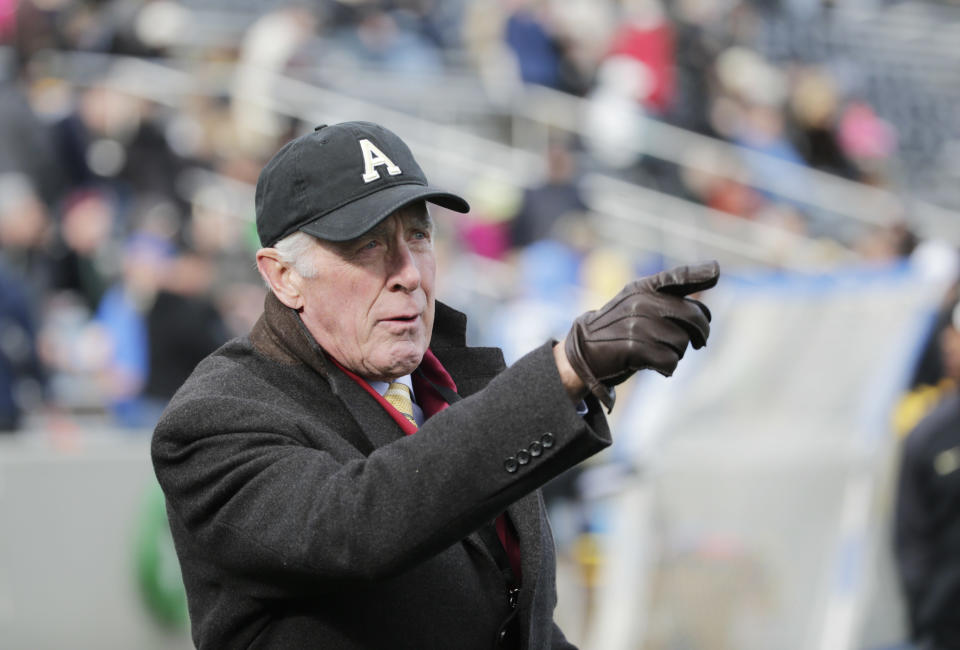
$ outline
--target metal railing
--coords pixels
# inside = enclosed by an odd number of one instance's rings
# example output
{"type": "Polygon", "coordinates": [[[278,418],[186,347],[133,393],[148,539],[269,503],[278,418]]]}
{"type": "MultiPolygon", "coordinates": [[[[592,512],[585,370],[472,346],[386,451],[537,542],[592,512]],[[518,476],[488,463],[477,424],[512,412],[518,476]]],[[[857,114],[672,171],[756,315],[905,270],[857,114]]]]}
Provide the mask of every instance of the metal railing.
{"type": "MultiPolygon", "coordinates": [[[[922,235],[942,238],[960,246],[960,212],[915,199],[909,192],[880,188],[850,180],[725,141],[687,130],[647,116],[644,120],[643,141],[623,141],[623,147],[632,147],[636,154],[649,156],[720,178],[729,178],[837,221],[839,231],[847,231],[851,223],[859,227],[887,226],[903,218],[920,230],[922,235]],[[764,174],[748,174],[748,169],[764,169],[764,174]]],[[[488,102],[486,110],[511,120],[510,143],[519,148],[543,151],[552,131],[558,130],[583,136],[582,117],[586,113],[588,100],[541,86],[527,86],[518,90],[506,107],[488,102]]],[[[445,92],[446,82],[442,81],[433,84],[423,83],[417,87],[421,91],[432,86],[443,110],[468,115],[482,113],[476,92],[460,93],[469,106],[458,107],[456,100],[458,94],[445,92]]],[[[363,69],[364,87],[369,92],[374,88],[395,89],[397,81],[388,74],[372,69],[363,69]]],[[[324,69],[323,78],[343,91],[350,86],[348,77],[357,77],[358,70],[347,71],[341,79],[335,70],[324,69]]],[[[388,101],[392,91],[384,91],[383,100],[388,101]]],[[[421,103],[431,103],[429,97],[421,103]]]]}
{"type": "MultiPolygon", "coordinates": [[[[714,210],[599,173],[593,173],[584,178],[584,188],[598,232],[609,234],[608,240],[634,249],[660,253],[679,262],[708,255],[736,265],[757,265],[804,269],[822,265],[825,261],[815,240],[714,210]]],[[[542,177],[543,157],[517,147],[512,147],[459,129],[396,111],[378,104],[349,97],[281,75],[271,75],[269,92],[238,98],[309,123],[335,122],[353,119],[364,119],[387,124],[410,143],[430,176],[437,183],[469,195],[476,179],[492,180],[509,187],[524,188],[542,177]]],[[[111,82],[121,89],[161,100],[166,97],[183,95],[183,89],[170,93],[155,81],[161,77],[190,87],[193,77],[166,69],[161,76],[140,68],[159,64],[130,59],[111,82]]],[[[839,259],[851,259],[852,253],[840,251],[839,259]]]]}
{"type": "MultiPolygon", "coordinates": [[[[638,154],[651,156],[721,178],[730,178],[783,199],[829,213],[838,219],[851,220],[866,226],[884,226],[895,222],[903,212],[908,221],[917,225],[924,235],[943,238],[954,244],[960,244],[960,213],[925,202],[913,200],[906,195],[852,181],[724,141],[679,128],[658,120],[646,118],[643,142],[624,142],[625,147],[633,147],[638,154]],[[743,175],[744,167],[765,169],[764,175],[743,175]]],[[[580,132],[578,117],[585,111],[584,100],[543,87],[531,87],[526,90],[528,96],[512,105],[515,114],[532,123],[542,125],[543,129],[558,128],[573,132],[580,132]]]]}
{"type": "MultiPolygon", "coordinates": [[[[745,265],[765,265],[801,269],[824,264],[816,240],[714,210],[596,172],[584,178],[586,192],[600,231],[610,233],[615,241],[685,261],[696,251],[745,265]],[[624,237],[624,228],[636,228],[634,236],[624,237]],[[770,248],[770,241],[778,242],[778,248],[770,248]],[[785,248],[795,253],[784,256],[785,248]]],[[[363,119],[385,123],[411,143],[429,176],[437,182],[469,195],[477,179],[492,179],[509,187],[526,188],[543,177],[543,156],[450,126],[392,109],[378,103],[357,99],[280,74],[266,73],[267,85],[258,93],[234,98],[310,123],[363,119]]],[[[730,173],[732,157],[753,158],[754,163],[780,170],[794,181],[780,180],[780,172],[764,176],[769,183],[758,188],[796,200],[813,201],[857,222],[873,226],[888,223],[889,204],[901,200],[892,193],[860,185],[658,122],[652,122],[643,152],[687,165],[685,153],[696,147],[708,149],[709,155],[698,157],[701,171],[722,176],[730,173]]],[[[188,96],[219,95],[228,90],[238,69],[234,66],[195,67],[185,71],[159,61],[81,53],[60,53],[56,68],[68,80],[72,68],[92,70],[91,57],[106,73],[102,75],[77,76],[73,81],[79,84],[105,83],[118,90],[168,106],[179,107],[188,96]]],[[[541,88],[527,88],[528,100],[515,106],[520,115],[544,128],[575,129],[581,100],[541,88]]],[[[925,205],[924,210],[955,221],[955,213],[925,205]]],[[[839,249],[834,258],[850,259],[851,253],[839,249]]]]}

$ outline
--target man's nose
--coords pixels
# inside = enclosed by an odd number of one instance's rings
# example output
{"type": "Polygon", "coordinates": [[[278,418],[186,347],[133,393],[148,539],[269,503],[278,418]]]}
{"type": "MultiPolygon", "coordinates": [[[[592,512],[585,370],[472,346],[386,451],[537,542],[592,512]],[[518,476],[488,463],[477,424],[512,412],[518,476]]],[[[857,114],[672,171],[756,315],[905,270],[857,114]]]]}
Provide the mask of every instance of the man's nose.
{"type": "Polygon", "coordinates": [[[421,275],[412,251],[406,241],[398,241],[391,256],[390,262],[391,286],[397,289],[408,291],[413,291],[420,286],[421,275]]]}

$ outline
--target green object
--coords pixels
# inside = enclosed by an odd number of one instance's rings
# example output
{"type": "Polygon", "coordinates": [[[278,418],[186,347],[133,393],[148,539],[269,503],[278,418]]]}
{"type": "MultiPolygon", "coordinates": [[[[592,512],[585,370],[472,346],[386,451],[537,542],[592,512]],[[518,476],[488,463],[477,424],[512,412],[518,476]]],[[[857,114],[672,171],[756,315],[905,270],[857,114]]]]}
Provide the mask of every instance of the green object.
{"type": "Polygon", "coordinates": [[[188,628],[189,624],[186,595],[182,580],[181,572],[167,518],[164,496],[159,485],[154,480],[145,497],[136,538],[135,559],[138,586],[144,603],[151,616],[163,627],[168,629],[183,630],[188,628]]]}

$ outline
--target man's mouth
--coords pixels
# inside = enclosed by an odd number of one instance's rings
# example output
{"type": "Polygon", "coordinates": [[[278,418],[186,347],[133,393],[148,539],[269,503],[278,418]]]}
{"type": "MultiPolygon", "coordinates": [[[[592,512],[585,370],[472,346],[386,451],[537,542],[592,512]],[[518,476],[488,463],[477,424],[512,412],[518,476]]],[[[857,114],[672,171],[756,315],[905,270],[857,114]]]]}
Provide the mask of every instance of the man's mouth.
{"type": "Polygon", "coordinates": [[[416,320],[419,316],[419,314],[410,314],[408,315],[402,315],[392,316],[383,320],[394,322],[412,322],[416,320]]]}

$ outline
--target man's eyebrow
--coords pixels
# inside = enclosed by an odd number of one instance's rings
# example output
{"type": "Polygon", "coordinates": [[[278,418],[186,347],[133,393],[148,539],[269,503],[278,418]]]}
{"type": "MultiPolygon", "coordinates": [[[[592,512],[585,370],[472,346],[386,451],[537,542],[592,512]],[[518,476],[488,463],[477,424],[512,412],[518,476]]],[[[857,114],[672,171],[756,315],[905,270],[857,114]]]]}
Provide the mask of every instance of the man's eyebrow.
{"type": "Polygon", "coordinates": [[[383,220],[365,233],[356,238],[354,241],[356,241],[373,238],[382,237],[384,234],[388,226],[386,220],[383,220]]]}

